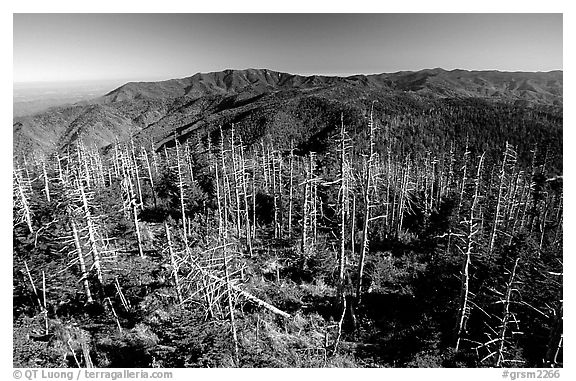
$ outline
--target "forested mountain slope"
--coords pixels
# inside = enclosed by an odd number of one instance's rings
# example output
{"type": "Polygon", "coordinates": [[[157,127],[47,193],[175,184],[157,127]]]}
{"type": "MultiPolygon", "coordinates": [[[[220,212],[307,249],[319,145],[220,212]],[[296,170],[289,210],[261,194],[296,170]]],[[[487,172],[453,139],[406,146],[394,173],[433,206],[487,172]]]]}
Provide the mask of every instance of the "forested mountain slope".
{"type": "Polygon", "coordinates": [[[95,101],[16,120],[13,180],[13,362],[15,367],[557,367],[563,366],[563,210],[561,73],[497,73],[436,70],[375,76],[333,77],[299,77],[263,70],[214,73],[159,83],[126,85],[95,101]]]}
{"type": "Polygon", "coordinates": [[[535,143],[545,131],[553,151],[558,151],[560,136],[558,130],[562,117],[562,72],[534,73],[472,72],[460,70],[446,71],[439,69],[351,77],[302,76],[257,69],[248,69],[199,74],[187,78],[151,83],[129,83],[88,104],[52,109],[44,113],[14,119],[14,152],[42,155],[67,148],[81,138],[85,144],[103,147],[132,137],[149,142],[157,149],[177,136],[182,140],[191,135],[204,134],[222,126],[226,131],[234,122],[245,135],[245,141],[250,144],[268,136],[281,145],[295,138],[299,145],[325,135],[337,125],[342,111],[348,124],[365,127],[368,112],[374,100],[375,117],[383,124],[389,123],[388,117],[395,119],[389,137],[402,141],[404,146],[422,146],[434,150],[446,143],[446,139],[462,138],[468,135],[480,144],[501,144],[508,140],[528,146],[535,143]],[[525,130],[529,136],[519,133],[519,129],[525,130]],[[407,130],[413,133],[406,137],[407,130]]]}

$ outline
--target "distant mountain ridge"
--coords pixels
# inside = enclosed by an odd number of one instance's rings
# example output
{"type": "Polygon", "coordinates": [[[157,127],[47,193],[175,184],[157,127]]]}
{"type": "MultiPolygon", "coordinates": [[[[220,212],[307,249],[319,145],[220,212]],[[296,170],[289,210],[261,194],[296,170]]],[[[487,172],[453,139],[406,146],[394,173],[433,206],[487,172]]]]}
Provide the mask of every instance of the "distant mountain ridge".
{"type": "MultiPolygon", "coordinates": [[[[391,113],[395,110],[428,107],[443,100],[473,99],[525,107],[552,108],[561,113],[563,98],[563,72],[535,73],[430,69],[413,72],[406,71],[388,74],[356,75],[346,77],[313,75],[303,76],[263,69],[247,69],[195,74],[190,77],[158,82],[130,82],[97,99],[65,107],[57,107],[36,115],[15,118],[13,123],[14,153],[22,152],[43,155],[65,149],[80,139],[87,144],[102,147],[130,138],[152,141],[157,147],[171,142],[176,134],[183,139],[198,131],[208,130],[233,123],[244,125],[255,141],[265,134],[281,131],[283,125],[298,126],[320,130],[329,122],[312,119],[314,115],[303,115],[302,108],[313,107],[316,114],[325,113],[332,115],[344,111],[363,119],[372,100],[380,99],[377,112],[391,113]]],[[[309,138],[302,134],[301,141],[309,138]]]]}
{"type": "Polygon", "coordinates": [[[527,100],[538,103],[562,105],[563,71],[541,72],[513,72],[456,70],[448,71],[437,68],[414,72],[408,71],[387,74],[355,75],[345,77],[316,75],[303,76],[263,69],[229,70],[207,73],[199,73],[189,77],[158,82],[130,82],[112,91],[104,96],[105,102],[113,102],[145,98],[162,99],[186,96],[196,98],[208,95],[236,93],[247,91],[260,93],[274,90],[303,89],[342,85],[363,86],[374,89],[409,91],[420,91],[425,90],[438,91],[455,96],[499,97],[509,100],[527,100]]]}

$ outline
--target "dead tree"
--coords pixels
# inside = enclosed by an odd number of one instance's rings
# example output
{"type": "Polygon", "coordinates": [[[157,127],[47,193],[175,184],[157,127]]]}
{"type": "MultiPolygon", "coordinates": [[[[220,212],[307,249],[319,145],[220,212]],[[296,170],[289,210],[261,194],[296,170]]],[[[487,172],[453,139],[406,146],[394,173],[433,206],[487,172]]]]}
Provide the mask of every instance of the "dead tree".
{"type": "Polygon", "coordinates": [[[483,362],[491,359],[495,367],[502,367],[518,361],[507,357],[510,344],[510,338],[521,333],[519,330],[519,322],[511,308],[512,304],[516,301],[513,300],[514,295],[520,295],[517,288],[520,257],[518,256],[514,259],[511,270],[505,269],[505,273],[509,274],[505,284],[505,288],[503,292],[492,290],[498,297],[497,304],[502,304],[502,311],[500,315],[495,317],[496,325],[485,324],[488,330],[486,334],[488,340],[475,348],[478,353],[480,349],[485,349],[488,353],[479,362],[483,362]],[[516,327],[512,327],[515,323],[516,327]]]}
{"type": "MultiPolygon", "coordinates": [[[[232,337],[234,345],[235,361],[236,365],[239,366],[239,353],[238,340],[234,312],[234,308],[232,300],[233,295],[232,294],[231,281],[229,272],[228,243],[228,228],[226,206],[226,196],[224,193],[224,199],[222,203],[220,201],[220,194],[221,196],[218,174],[218,169],[216,164],[217,201],[218,207],[219,222],[218,237],[219,245],[222,249],[222,254],[224,278],[226,289],[228,311],[232,332],[232,337]]],[[[226,169],[224,155],[224,147],[222,130],[220,130],[222,139],[221,144],[221,149],[222,169],[224,185],[225,187],[226,169]]]]}
{"type": "Polygon", "coordinates": [[[32,217],[30,202],[30,198],[32,193],[30,183],[29,177],[22,173],[22,171],[17,165],[13,170],[13,206],[18,210],[21,215],[16,224],[23,222],[25,222],[31,234],[33,232],[32,217]]]}
{"type": "Polygon", "coordinates": [[[228,225],[229,215],[234,216],[232,208],[232,195],[228,173],[227,169],[226,158],[226,152],[225,145],[224,136],[222,128],[220,128],[220,153],[222,181],[222,187],[221,191],[222,197],[222,207],[223,205],[222,213],[224,220],[224,225],[228,230],[228,225]]]}
{"type": "Polygon", "coordinates": [[[72,213],[69,213],[69,217],[70,225],[72,230],[74,243],[76,254],[78,260],[80,271],[81,276],[80,281],[82,283],[88,303],[92,303],[93,301],[88,278],[88,271],[87,271],[81,244],[80,238],[76,224],[73,217],[72,218],[72,213]]]}
{"type": "Polygon", "coordinates": [[[290,150],[289,163],[289,177],[290,175],[289,183],[289,196],[288,219],[288,236],[291,240],[292,236],[292,230],[293,208],[293,200],[294,196],[293,192],[294,188],[293,186],[294,176],[294,142],[295,141],[291,140],[290,150]]]}
{"type": "Polygon", "coordinates": [[[134,226],[138,248],[139,256],[144,257],[143,247],[137,208],[142,204],[137,203],[137,198],[132,180],[132,174],[134,171],[131,167],[135,166],[134,160],[132,161],[128,152],[122,155],[121,166],[122,181],[124,194],[124,209],[127,215],[131,216],[134,226]]]}
{"type": "MultiPolygon", "coordinates": [[[[463,158],[462,173],[462,177],[459,194],[458,202],[455,216],[459,221],[461,214],[461,212],[464,200],[464,194],[466,185],[469,180],[468,175],[469,156],[471,153],[469,150],[468,138],[467,137],[463,158]]],[[[448,231],[448,238],[446,248],[446,255],[449,255],[452,245],[452,240],[453,230],[451,225],[448,231]]],[[[451,166],[454,161],[453,157],[453,153],[451,150],[451,166]]]]}
{"type": "Polygon", "coordinates": [[[100,249],[98,241],[98,236],[96,224],[92,215],[88,198],[88,195],[80,178],[76,179],[76,188],[80,199],[83,216],[83,221],[86,227],[88,236],[87,237],[90,250],[90,254],[92,258],[92,265],[95,271],[100,295],[102,298],[103,287],[104,283],[103,276],[100,253],[100,249]]]}
{"type": "Polygon", "coordinates": [[[397,213],[398,223],[396,230],[396,237],[400,237],[399,236],[402,232],[404,224],[404,219],[405,213],[409,210],[407,205],[409,200],[410,188],[410,176],[412,168],[409,155],[407,156],[401,170],[400,182],[401,180],[400,188],[400,192],[398,196],[398,209],[397,213]]]}
{"type": "Polygon", "coordinates": [[[183,304],[183,300],[178,273],[178,266],[173,248],[170,232],[170,230],[166,221],[164,221],[164,224],[167,241],[171,267],[172,267],[172,274],[179,304],[183,304]]]}
{"type": "Polygon", "coordinates": [[[50,196],[49,179],[47,174],[45,161],[42,161],[42,169],[44,184],[44,191],[47,202],[50,203],[51,199],[50,196]]]}
{"type": "Polygon", "coordinates": [[[477,240],[476,236],[479,232],[477,211],[480,198],[481,176],[484,158],[484,153],[480,156],[475,181],[474,192],[472,196],[471,204],[468,218],[462,222],[465,226],[465,232],[462,237],[463,245],[459,249],[463,256],[462,267],[460,275],[460,295],[458,315],[455,331],[455,349],[457,352],[460,348],[461,341],[466,331],[466,325],[470,312],[470,301],[471,297],[470,284],[470,268],[473,254],[475,253],[475,248],[477,244],[477,240]]]}
{"type": "Polygon", "coordinates": [[[152,169],[148,155],[144,147],[141,147],[141,157],[145,163],[148,176],[147,178],[149,182],[150,186],[150,191],[152,195],[154,206],[156,209],[157,205],[157,199],[153,176],[152,171],[152,169]]]}
{"type": "Polygon", "coordinates": [[[180,145],[176,136],[175,135],[176,158],[177,163],[176,164],[178,179],[178,185],[180,200],[181,217],[182,229],[182,233],[186,248],[188,245],[188,237],[186,226],[185,199],[185,188],[182,168],[181,165],[181,161],[179,145],[180,145]]]}
{"type": "Polygon", "coordinates": [[[252,256],[253,252],[252,239],[252,225],[249,214],[248,191],[247,180],[246,161],[244,151],[243,142],[241,136],[239,137],[240,165],[241,191],[243,198],[244,215],[245,227],[245,237],[250,256],[252,256]]]}
{"type": "Polygon", "coordinates": [[[516,320],[510,309],[512,298],[512,293],[517,290],[514,288],[516,281],[516,277],[518,265],[520,259],[519,257],[515,259],[509,279],[506,285],[506,289],[505,296],[502,301],[503,309],[501,320],[499,335],[498,334],[499,343],[496,355],[496,366],[498,367],[502,366],[505,360],[505,349],[506,339],[509,328],[510,319],[516,320]]]}
{"type": "Polygon", "coordinates": [[[315,174],[316,168],[316,156],[315,152],[310,152],[309,159],[309,164],[307,170],[306,179],[304,183],[304,201],[303,210],[302,233],[301,247],[304,257],[307,258],[311,255],[313,249],[316,241],[315,231],[316,215],[316,203],[315,198],[316,194],[315,192],[317,179],[315,174]]]}
{"type": "Polygon", "coordinates": [[[364,220],[362,234],[362,246],[359,260],[357,282],[356,295],[357,303],[360,304],[362,290],[365,260],[369,250],[369,235],[370,223],[372,220],[371,211],[375,206],[372,200],[374,194],[376,190],[374,174],[373,173],[373,165],[376,158],[375,147],[375,141],[376,127],[373,118],[373,101],[369,123],[369,151],[367,159],[365,160],[364,187],[363,202],[364,200],[364,220]]]}
{"type": "Polygon", "coordinates": [[[340,184],[339,195],[340,223],[340,250],[338,264],[338,295],[344,305],[344,301],[345,297],[344,292],[346,255],[345,253],[347,240],[346,237],[346,227],[347,217],[349,218],[350,191],[351,185],[351,167],[349,157],[349,151],[351,147],[351,143],[346,131],[343,120],[343,116],[341,116],[340,145],[340,176],[339,180],[340,184]]]}
{"type": "Polygon", "coordinates": [[[233,187],[234,191],[234,206],[236,225],[237,234],[240,235],[242,230],[241,217],[241,205],[240,201],[242,190],[242,185],[240,179],[240,171],[237,164],[237,159],[235,143],[235,130],[232,124],[231,133],[231,140],[230,145],[231,149],[232,173],[232,177],[234,185],[233,187]]]}
{"type": "Polygon", "coordinates": [[[516,154],[511,145],[506,142],[505,150],[502,161],[501,167],[498,176],[499,179],[498,192],[493,221],[488,248],[488,259],[491,259],[498,233],[499,233],[499,229],[504,219],[503,212],[502,214],[503,205],[507,203],[505,191],[506,193],[507,180],[509,167],[513,166],[516,161],[516,154]]]}
{"type": "Polygon", "coordinates": [[[279,161],[276,157],[276,152],[272,150],[272,154],[268,156],[271,160],[271,167],[272,189],[273,202],[274,214],[274,238],[280,238],[281,234],[281,230],[280,217],[281,212],[280,208],[281,202],[279,195],[279,188],[281,188],[280,179],[279,161]]]}

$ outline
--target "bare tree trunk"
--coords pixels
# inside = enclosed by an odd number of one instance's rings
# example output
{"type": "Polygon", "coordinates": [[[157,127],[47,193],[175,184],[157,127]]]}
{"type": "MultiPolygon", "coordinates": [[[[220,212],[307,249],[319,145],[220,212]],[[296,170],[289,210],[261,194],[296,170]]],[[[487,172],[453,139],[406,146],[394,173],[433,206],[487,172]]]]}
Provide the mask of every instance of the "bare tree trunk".
{"type": "MultiPolygon", "coordinates": [[[[466,140],[465,151],[463,156],[462,179],[459,195],[459,198],[456,213],[456,217],[459,221],[464,198],[464,194],[466,185],[468,181],[468,158],[471,153],[469,150],[468,139],[466,140]]],[[[452,245],[452,240],[453,230],[451,224],[448,233],[448,237],[445,255],[449,255],[452,245]]]]}
{"type": "Polygon", "coordinates": [[[168,225],[166,221],[164,221],[164,225],[167,239],[168,246],[170,258],[172,270],[172,274],[179,304],[182,305],[183,301],[178,273],[178,267],[173,250],[170,232],[168,225]]]}
{"type": "Polygon", "coordinates": [[[340,198],[339,202],[340,214],[340,253],[339,257],[338,296],[342,299],[341,303],[345,308],[345,295],[344,291],[345,279],[345,269],[346,259],[345,255],[346,243],[346,218],[349,213],[348,209],[349,205],[350,179],[350,166],[348,158],[349,142],[343,120],[343,115],[341,116],[340,147],[341,154],[340,161],[340,198]]]}
{"type": "Polygon", "coordinates": [[[81,245],[77,227],[73,219],[70,216],[70,222],[72,229],[75,246],[81,274],[81,279],[87,299],[88,303],[92,303],[93,301],[89,285],[88,276],[88,272],[87,272],[81,245]]]}
{"type": "Polygon", "coordinates": [[[239,179],[239,169],[236,163],[237,157],[236,159],[235,140],[235,132],[234,127],[232,124],[231,135],[231,146],[232,168],[232,174],[234,182],[234,191],[236,222],[236,227],[238,236],[242,233],[241,221],[240,195],[240,189],[241,185],[239,179]]]}
{"type": "Polygon", "coordinates": [[[81,179],[78,179],[78,186],[80,193],[83,207],[84,211],[84,216],[88,230],[88,236],[91,252],[93,262],[93,266],[95,270],[98,281],[98,285],[100,296],[104,296],[102,294],[104,281],[101,267],[100,256],[100,251],[98,247],[97,240],[96,228],[93,221],[83,184],[81,179]]]}
{"type": "Polygon", "coordinates": [[[356,297],[358,306],[361,302],[362,290],[365,260],[369,250],[369,230],[371,218],[371,210],[374,206],[372,203],[372,194],[374,190],[374,181],[372,171],[375,158],[375,124],[373,120],[373,103],[370,115],[369,126],[370,140],[369,155],[366,161],[365,166],[364,195],[363,194],[364,204],[364,220],[362,236],[362,247],[359,260],[358,271],[358,281],[356,291],[356,297]]]}
{"type": "Polygon", "coordinates": [[[255,183],[256,171],[255,168],[252,172],[252,215],[253,213],[252,220],[252,241],[254,241],[256,237],[257,226],[256,211],[256,188],[255,183]]]}
{"type": "Polygon", "coordinates": [[[141,155],[144,159],[144,160],[148,174],[148,178],[149,180],[151,193],[153,198],[154,206],[156,209],[157,205],[157,199],[152,172],[152,170],[148,156],[144,148],[142,147],[141,151],[141,155]]]}
{"type": "Polygon", "coordinates": [[[498,231],[503,219],[502,212],[502,208],[505,203],[505,193],[508,161],[510,160],[515,161],[515,153],[510,145],[506,142],[505,150],[499,175],[499,179],[498,194],[492,229],[488,247],[488,260],[490,261],[497,237],[498,231]]]}
{"type": "Polygon", "coordinates": [[[474,253],[476,242],[475,236],[479,231],[477,224],[476,209],[477,209],[480,196],[480,187],[482,167],[483,167],[484,154],[482,154],[479,160],[475,182],[475,188],[470,209],[469,219],[464,222],[466,224],[467,230],[464,242],[464,249],[460,249],[464,255],[462,268],[460,276],[461,289],[460,294],[460,304],[455,332],[455,350],[459,351],[461,341],[466,329],[466,325],[470,310],[469,302],[470,298],[470,273],[471,257],[474,253]]]}
{"type": "Polygon", "coordinates": [[[291,240],[292,236],[292,224],[293,202],[293,179],[294,175],[293,171],[294,151],[294,143],[292,139],[291,141],[290,155],[289,164],[290,177],[289,184],[289,199],[288,222],[288,236],[291,240]]]}
{"type": "Polygon", "coordinates": [[[239,140],[240,144],[240,158],[241,184],[241,188],[243,197],[245,228],[246,241],[249,251],[250,258],[253,254],[251,224],[249,213],[248,194],[247,180],[246,165],[242,138],[240,136],[239,140]]]}
{"type": "Polygon", "coordinates": [[[276,171],[276,167],[275,163],[276,163],[274,152],[273,151],[271,160],[272,174],[271,172],[272,178],[272,185],[273,205],[274,235],[275,240],[280,236],[279,232],[280,228],[279,219],[279,207],[277,190],[276,171]]]}
{"type": "Polygon", "coordinates": [[[315,159],[315,152],[310,152],[309,164],[307,172],[307,177],[305,183],[303,214],[302,239],[302,251],[305,258],[307,258],[311,255],[315,241],[315,223],[316,219],[315,202],[315,194],[314,185],[316,181],[315,176],[315,170],[316,166],[315,159]]]}
{"type": "Polygon", "coordinates": [[[137,204],[135,199],[132,199],[131,202],[133,219],[135,227],[135,229],[137,240],[138,248],[140,257],[144,257],[143,247],[142,242],[141,234],[139,224],[137,209],[137,204]]]}
{"type": "Polygon", "coordinates": [[[512,316],[510,312],[511,298],[515,281],[516,273],[519,261],[519,258],[516,258],[512,269],[510,272],[509,280],[506,285],[506,291],[504,299],[502,300],[503,308],[503,314],[502,318],[498,337],[499,343],[496,355],[497,357],[496,363],[496,367],[502,366],[505,360],[504,355],[505,351],[506,335],[507,334],[509,321],[512,316]]]}
{"type": "Polygon", "coordinates": [[[175,142],[176,152],[178,181],[178,185],[180,196],[181,220],[183,237],[186,247],[188,247],[187,231],[186,226],[185,200],[184,189],[184,181],[182,172],[180,155],[179,148],[179,144],[177,139],[175,135],[175,142]]]}
{"type": "Polygon", "coordinates": [[[51,200],[50,198],[49,179],[47,175],[46,166],[44,161],[42,161],[42,167],[44,183],[44,191],[46,198],[46,199],[49,204],[51,200]]]}

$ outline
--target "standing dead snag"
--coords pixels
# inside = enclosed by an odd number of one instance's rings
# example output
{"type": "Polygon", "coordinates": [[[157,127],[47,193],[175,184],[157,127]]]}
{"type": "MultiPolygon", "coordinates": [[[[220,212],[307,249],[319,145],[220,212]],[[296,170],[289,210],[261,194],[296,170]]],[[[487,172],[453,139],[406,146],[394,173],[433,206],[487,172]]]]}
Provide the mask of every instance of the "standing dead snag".
{"type": "Polygon", "coordinates": [[[148,175],[148,180],[150,185],[150,189],[152,196],[155,209],[157,206],[157,198],[156,193],[153,176],[152,173],[152,168],[149,160],[148,155],[144,147],[141,147],[141,156],[146,166],[147,171],[148,175]]]}
{"type": "Polygon", "coordinates": [[[42,161],[42,168],[44,183],[44,192],[48,203],[50,203],[51,199],[50,196],[49,179],[47,174],[45,161],[42,161]]]}
{"type": "Polygon", "coordinates": [[[180,197],[181,218],[183,238],[187,247],[188,245],[187,237],[186,220],[185,205],[184,196],[185,198],[184,191],[184,182],[182,170],[181,166],[181,162],[179,146],[180,145],[176,136],[175,137],[176,157],[177,165],[178,185],[180,197]]]}
{"type": "Polygon", "coordinates": [[[232,125],[231,132],[231,140],[230,144],[231,148],[232,174],[234,194],[234,200],[235,204],[234,209],[235,213],[236,225],[237,234],[240,235],[242,230],[241,225],[241,211],[240,202],[241,192],[240,171],[237,165],[237,159],[235,143],[235,132],[234,125],[232,125]]]}
{"type": "Polygon", "coordinates": [[[172,274],[179,304],[183,303],[182,293],[181,291],[179,278],[178,273],[178,267],[173,249],[172,244],[169,227],[166,221],[164,221],[165,233],[166,233],[168,248],[172,270],[172,274]]]}
{"type": "Polygon", "coordinates": [[[276,156],[276,153],[273,149],[271,156],[269,156],[271,160],[272,191],[273,201],[274,215],[273,219],[274,223],[274,238],[280,238],[281,233],[280,216],[280,202],[278,189],[279,187],[280,175],[277,179],[278,168],[276,156]]]}
{"type": "Polygon", "coordinates": [[[253,255],[252,238],[252,230],[250,218],[249,214],[248,193],[246,163],[244,152],[243,142],[241,136],[239,138],[240,162],[241,190],[243,197],[244,212],[246,243],[251,257],[253,255]]]}
{"type": "Polygon", "coordinates": [[[86,224],[88,231],[88,239],[90,247],[90,252],[92,256],[93,266],[95,270],[98,281],[98,287],[101,294],[102,292],[104,283],[100,258],[100,250],[97,243],[97,238],[96,227],[91,213],[87,195],[84,189],[84,186],[81,179],[77,179],[77,188],[80,194],[84,216],[84,221],[86,224]]]}
{"type": "Polygon", "coordinates": [[[133,219],[135,227],[135,230],[137,238],[137,243],[140,257],[144,257],[144,253],[143,249],[142,240],[139,223],[137,209],[138,204],[137,204],[135,199],[133,198],[132,197],[131,202],[133,219]]]}
{"type": "Polygon", "coordinates": [[[412,168],[410,160],[410,156],[408,155],[405,160],[404,164],[401,169],[401,173],[399,177],[400,183],[400,192],[398,196],[398,209],[397,214],[398,222],[396,230],[396,238],[400,235],[404,226],[404,218],[406,210],[408,210],[408,198],[410,190],[410,175],[412,168]]]}
{"type": "Polygon", "coordinates": [[[294,169],[294,143],[293,138],[291,141],[289,161],[289,171],[290,175],[289,184],[289,199],[288,222],[288,236],[291,240],[292,236],[292,227],[293,195],[293,191],[294,169]]]}
{"type": "Polygon", "coordinates": [[[80,279],[83,285],[85,293],[88,303],[92,303],[93,301],[92,295],[90,289],[88,278],[88,272],[86,268],[84,257],[76,223],[75,223],[71,213],[69,213],[69,217],[70,223],[72,230],[75,247],[76,252],[80,269],[81,278],[80,279]]]}
{"type": "Polygon", "coordinates": [[[349,205],[350,203],[349,196],[351,185],[351,169],[348,154],[349,149],[351,148],[350,141],[343,123],[343,116],[341,116],[340,147],[340,183],[339,198],[340,220],[340,249],[338,265],[339,269],[338,276],[338,293],[339,297],[344,298],[345,267],[346,260],[345,256],[346,240],[346,225],[347,217],[349,214],[349,205]]]}
{"type": "Polygon", "coordinates": [[[131,163],[132,171],[133,171],[136,182],[137,193],[138,197],[138,204],[141,208],[143,204],[143,202],[140,177],[139,172],[139,168],[135,151],[134,143],[131,137],[130,141],[131,155],[131,163]]]}
{"type": "Polygon", "coordinates": [[[317,180],[315,176],[316,164],[316,156],[315,152],[310,152],[309,161],[306,178],[304,185],[305,189],[304,196],[302,232],[301,250],[305,258],[308,258],[312,253],[316,240],[315,229],[316,217],[316,203],[315,199],[316,195],[316,187],[315,187],[317,180]]]}
{"type": "MultiPolygon", "coordinates": [[[[228,233],[227,204],[226,193],[221,192],[218,166],[218,162],[214,158],[213,163],[215,168],[216,184],[216,192],[218,211],[218,238],[219,246],[222,247],[222,254],[224,274],[224,280],[226,288],[227,302],[229,313],[229,317],[232,330],[232,338],[234,343],[235,357],[235,361],[236,365],[239,365],[239,354],[238,341],[234,315],[234,308],[232,302],[232,291],[229,270],[227,247],[228,245],[228,233]],[[221,200],[221,196],[223,196],[223,200],[221,200]]],[[[221,144],[221,152],[223,183],[223,189],[226,190],[226,169],[224,155],[224,147],[222,130],[220,130],[222,139],[221,144]]]]}
{"type": "Polygon", "coordinates": [[[351,146],[350,141],[345,128],[342,114],[341,119],[340,142],[340,176],[339,180],[340,184],[339,195],[340,225],[340,250],[338,262],[338,274],[337,297],[339,300],[341,311],[341,317],[338,323],[338,331],[336,340],[334,346],[333,353],[336,353],[342,330],[346,309],[345,278],[346,256],[345,252],[346,246],[346,222],[349,217],[349,212],[351,180],[351,168],[348,153],[351,146]]]}
{"type": "MultiPolygon", "coordinates": [[[[137,209],[142,204],[137,202],[137,197],[132,180],[132,174],[135,170],[131,168],[137,164],[131,159],[135,159],[133,151],[131,156],[126,150],[126,153],[122,155],[121,165],[122,181],[122,187],[124,195],[124,209],[127,216],[131,215],[134,226],[137,241],[139,256],[144,257],[143,248],[137,209]]],[[[139,177],[137,177],[137,182],[139,185],[139,177]]]]}
{"type": "Polygon", "coordinates": [[[462,222],[465,226],[465,233],[463,239],[463,247],[458,247],[463,255],[463,259],[462,268],[460,276],[460,297],[458,315],[455,332],[455,350],[459,351],[461,341],[466,330],[466,325],[470,312],[470,270],[471,260],[477,241],[475,236],[479,233],[477,212],[480,195],[481,176],[484,158],[484,152],[480,157],[476,174],[474,192],[472,196],[472,203],[470,207],[469,217],[462,222]]]}
{"type": "Polygon", "coordinates": [[[365,260],[367,254],[369,250],[369,231],[371,219],[371,211],[375,206],[372,201],[373,195],[376,190],[375,181],[373,171],[373,165],[376,157],[375,148],[375,138],[376,128],[373,119],[373,101],[370,115],[369,126],[370,139],[369,146],[369,153],[368,157],[365,161],[365,167],[364,190],[363,198],[364,202],[364,221],[362,233],[362,246],[359,260],[356,293],[357,303],[360,304],[361,298],[365,260]]]}
{"type": "Polygon", "coordinates": [[[499,180],[498,193],[491,234],[490,235],[488,250],[488,258],[491,258],[492,254],[500,227],[504,220],[503,209],[507,202],[507,196],[505,193],[507,185],[508,168],[514,165],[516,161],[516,153],[513,149],[513,147],[506,142],[505,150],[502,161],[501,167],[498,176],[499,180]]]}
{"type": "MultiPolygon", "coordinates": [[[[458,202],[455,216],[459,221],[464,199],[464,194],[466,185],[468,182],[468,173],[469,157],[471,153],[469,150],[469,143],[467,138],[464,152],[463,156],[462,177],[459,194],[458,202]]],[[[446,248],[446,254],[449,254],[451,249],[452,244],[452,240],[453,230],[451,224],[448,231],[448,238],[446,248]]],[[[455,161],[451,158],[451,165],[455,161]]],[[[451,157],[452,157],[452,150],[451,152],[451,157]]]]}

